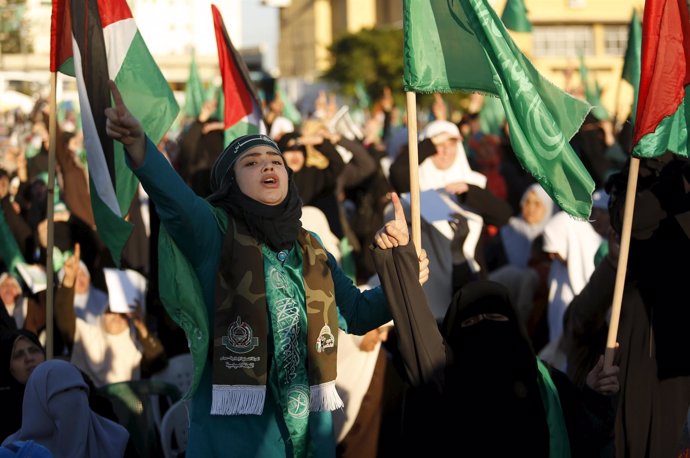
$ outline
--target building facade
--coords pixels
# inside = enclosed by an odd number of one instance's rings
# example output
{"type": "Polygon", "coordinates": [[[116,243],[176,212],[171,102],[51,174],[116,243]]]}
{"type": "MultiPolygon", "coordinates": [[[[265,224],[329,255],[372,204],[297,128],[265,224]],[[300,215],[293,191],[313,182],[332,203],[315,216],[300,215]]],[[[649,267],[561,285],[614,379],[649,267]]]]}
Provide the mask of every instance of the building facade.
{"type": "MultiPolygon", "coordinates": [[[[621,79],[623,59],[627,46],[629,25],[634,8],[642,18],[644,0],[560,0],[525,0],[533,30],[530,34],[514,34],[516,41],[542,74],[558,86],[580,95],[582,88],[579,69],[582,60],[588,71],[590,84],[596,82],[601,89],[601,103],[611,115],[615,114],[619,122],[624,120],[628,115],[632,104],[633,92],[631,85],[621,79]]],[[[503,11],[505,0],[496,0],[495,11],[503,11]]]]}
{"type": "MultiPolygon", "coordinates": [[[[620,78],[627,41],[628,27],[634,7],[642,15],[644,0],[525,0],[529,18],[533,26],[532,33],[513,33],[516,43],[546,77],[560,87],[576,92],[581,84],[579,77],[580,54],[586,65],[591,83],[596,81],[602,91],[602,103],[609,112],[625,117],[630,109],[633,89],[620,78]]],[[[292,0],[281,2],[279,52],[278,61],[281,77],[314,82],[329,65],[328,46],[341,35],[373,27],[402,27],[402,0],[292,0]]],[[[500,15],[507,0],[490,0],[489,2],[500,15]]]]}
{"type": "MultiPolygon", "coordinates": [[[[188,77],[191,54],[195,51],[200,75],[204,81],[218,76],[218,62],[216,42],[211,11],[211,3],[216,4],[222,15],[228,33],[236,49],[242,49],[242,0],[233,0],[221,2],[209,0],[127,0],[138,28],[149,49],[167,80],[172,84],[184,83],[188,77]]],[[[34,74],[38,72],[45,72],[45,81],[48,81],[51,18],[52,4],[47,0],[27,0],[21,25],[25,30],[25,52],[9,54],[0,54],[0,71],[6,72],[34,74]]]]}
{"type": "Polygon", "coordinates": [[[309,83],[314,82],[329,65],[330,59],[328,48],[338,37],[367,28],[392,26],[402,27],[402,0],[292,0],[280,9],[280,34],[278,54],[278,62],[281,77],[294,79],[299,78],[309,83]]]}

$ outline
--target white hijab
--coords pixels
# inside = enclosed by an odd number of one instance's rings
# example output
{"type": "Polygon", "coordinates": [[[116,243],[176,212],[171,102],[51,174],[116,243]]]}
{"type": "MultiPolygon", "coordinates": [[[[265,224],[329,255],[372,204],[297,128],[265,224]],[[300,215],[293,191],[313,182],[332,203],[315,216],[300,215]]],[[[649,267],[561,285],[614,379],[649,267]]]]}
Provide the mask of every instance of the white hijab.
{"type": "MultiPolygon", "coordinates": [[[[443,188],[448,184],[458,182],[463,182],[485,188],[487,180],[485,175],[471,169],[462,142],[458,140],[457,147],[457,152],[455,160],[449,169],[442,170],[437,168],[430,157],[424,160],[419,166],[419,179],[420,191],[443,188]]],[[[436,120],[426,125],[419,135],[420,141],[433,137],[442,133],[447,133],[460,140],[461,136],[458,128],[453,122],[442,120],[436,120]]]]}
{"type": "Polygon", "coordinates": [[[331,232],[330,226],[326,217],[322,210],[313,206],[304,206],[302,209],[301,221],[304,229],[313,232],[317,234],[324,247],[329,253],[333,255],[337,262],[340,262],[341,258],[339,239],[331,232]]]}
{"type": "Polygon", "coordinates": [[[588,281],[595,268],[594,257],[603,239],[594,229],[589,222],[575,219],[562,210],[554,215],[544,228],[544,243],[543,250],[548,253],[557,253],[566,263],[555,260],[551,263],[549,274],[549,294],[548,315],[549,333],[551,341],[558,339],[562,333],[564,313],[574,296],[580,293],[588,281]]]}
{"type": "Polygon", "coordinates": [[[524,268],[527,266],[531,253],[532,243],[543,231],[545,226],[552,216],[554,204],[552,200],[540,184],[536,183],[528,187],[523,194],[519,205],[523,206],[528,194],[532,192],[537,196],[544,206],[545,210],[543,219],[537,223],[531,224],[524,220],[522,214],[510,218],[508,224],[501,227],[500,231],[501,239],[509,264],[524,268]]]}
{"type": "Polygon", "coordinates": [[[4,440],[3,445],[19,440],[32,440],[48,448],[55,458],[76,458],[85,457],[120,458],[124,455],[129,435],[124,427],[95,413],[90,409],[88,401],[88,387],[77,367],[63,360],[49,360],[37,366],[30,376],[26,386],[23,402],[23,415],[21,429],[4,440]]]}

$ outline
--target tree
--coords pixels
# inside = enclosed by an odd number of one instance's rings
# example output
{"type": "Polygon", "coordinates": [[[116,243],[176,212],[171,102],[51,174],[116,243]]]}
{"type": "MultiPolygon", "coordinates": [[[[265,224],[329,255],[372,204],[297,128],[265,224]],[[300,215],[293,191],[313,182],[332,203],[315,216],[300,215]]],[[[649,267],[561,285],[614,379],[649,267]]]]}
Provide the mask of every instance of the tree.
{"type": "Polygon", "coordinates": [[[403,69],[403,42],[402,29],[364,29],[356,33],[344,35],[333,43],[329,48],[332,59],[332,66],[322,75],[322,79],[340,84],[340,91],[345,95],[356,96],[356,83],[363,83],[370,99],[374,100],[381,96],[384,87],[390,87],[395,97],[403,101],[402,79],[403,69]]]}
{"type": "MultiPolygon", "coordinates": [[[[403,89],[403,38],[402,29],[382,29],[363,29],[356,33],[347,34],[338,39],[329,47],[332,63],[331,67],[324,72],[321,79],[339,84],[341,93],[346,96],[357,97],[356,88],[357,84],[364,84],[369,100],[377,100],[382,96],[384,87],[389,87],[398,105],[405,106],[405,97],[403,89]]],[[[468,94],[462,93],[443,94],[444,99],[449,103],[450,112],[458,109],[467,104],[468,94]]],[[[417,94],[417,104],[420,109],[428,109],[433,102],[432,94],[417,94]]]]}
{"type": "Polygon", "coordinates": [[[0,0],[0,54],[4,53],[9,54],[15,53],[30,52],[31,48],[30,43],[27,42],[27,22],[23,18],[26,7],[26,0],[0,0]]]}

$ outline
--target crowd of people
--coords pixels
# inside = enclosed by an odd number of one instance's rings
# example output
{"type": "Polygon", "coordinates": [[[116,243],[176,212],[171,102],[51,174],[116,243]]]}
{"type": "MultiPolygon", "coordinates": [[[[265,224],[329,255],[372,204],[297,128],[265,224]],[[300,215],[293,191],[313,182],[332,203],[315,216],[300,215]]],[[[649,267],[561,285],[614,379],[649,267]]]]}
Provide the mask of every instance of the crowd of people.
{"type": "Polygon", "coordinates": [[[591,221],[579,221],[561,210],[514,156],[507,124],[482,128],[482,96],[474,95],[470,108],[450,107],[439,94],[419,125],[419,187],[422,194],[421,247],[410,243],[409,154],[405,117],[388,89],[366,110],[356,130],[335,122],[338,100],[321,93],[299,124],[286,120],[279,97],[265,105],[266,132],[238,137],[225,146],[215,100],[206,101],[196,118],[181,118],[179,131],[154,145],[111,81],[114,105],[106,110],[106,134],[124,145],[127,164],[140,183],[126,218],[134,226],[118,267],[101,239],[93,216],[82,132],[74,109],[58,113],[56,190],[48,190],[49,111],[41,100],[32,113],[5,112],[0,129],[0,365],[0,457],[31,449],[30,456],[126,456],[142,456],[104,391],[111,384],[154,377],[177,355],[192,354],[190,398],[188,456],[308,456],[371,457],[423,451],[456,451],[464,456],[603,457],[675,457],[687,452],[690,364],[682,356],[687,309],[682,288],[688,273],[684,254],[690,251],[690,161],[671,154],[641,161],[617,350],[613,365],[605,366],[603,357],[618,260],[626,188],[629,130],[590,115],[571,143],[596,183],[591,221]],[[115,268],[133,270],[147,279],[144,296],[125,311],[115,306],[105,271],[115,268]],[[46,361],[46,292],[27,271],[55,276],[53,360],[46,361]],[[55,206],[53,264],[46,273],[48,199],[55,206]]]}

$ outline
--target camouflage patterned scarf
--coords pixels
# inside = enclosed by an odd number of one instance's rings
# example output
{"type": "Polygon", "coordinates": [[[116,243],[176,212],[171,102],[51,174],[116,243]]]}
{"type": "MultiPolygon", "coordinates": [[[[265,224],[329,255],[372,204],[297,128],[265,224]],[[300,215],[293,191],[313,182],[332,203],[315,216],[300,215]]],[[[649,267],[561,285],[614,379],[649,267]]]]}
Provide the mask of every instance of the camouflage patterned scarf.
{"type": "Polygon", "coordinates": [[[280,372],[286,372],[283,366],[290,364],[278,345],[277,333],[294,332],[294,337],[298,344],[303,346],[306,339],[307,361],[301,361],[297,370],[307,371],[310,389],[309,411],[335,410],[343,405],[335,389],[338,320],[334,296],[334,288],[325,250],[314,237],[300,228],[297,240],[302,259],[302,273],[306,298],[307,324],[306,336],[298,329],[272,330],[273,344],[269,340],[269,308],[279,306],[274,301],[295,299],[281,296],[280,288],[272,284],[266,285],[262,248],[243,223],[232,218],[223,245],[216,290],[216,303],[214,319],[212,382],[213,386],[211,415],[262,414],[271,357],[276,359],[280,372]],[[271,292],[271,303],[267,302],[267,286],[271,292]],[[269,357],[269,348],[278,349],[269,357]]]}

